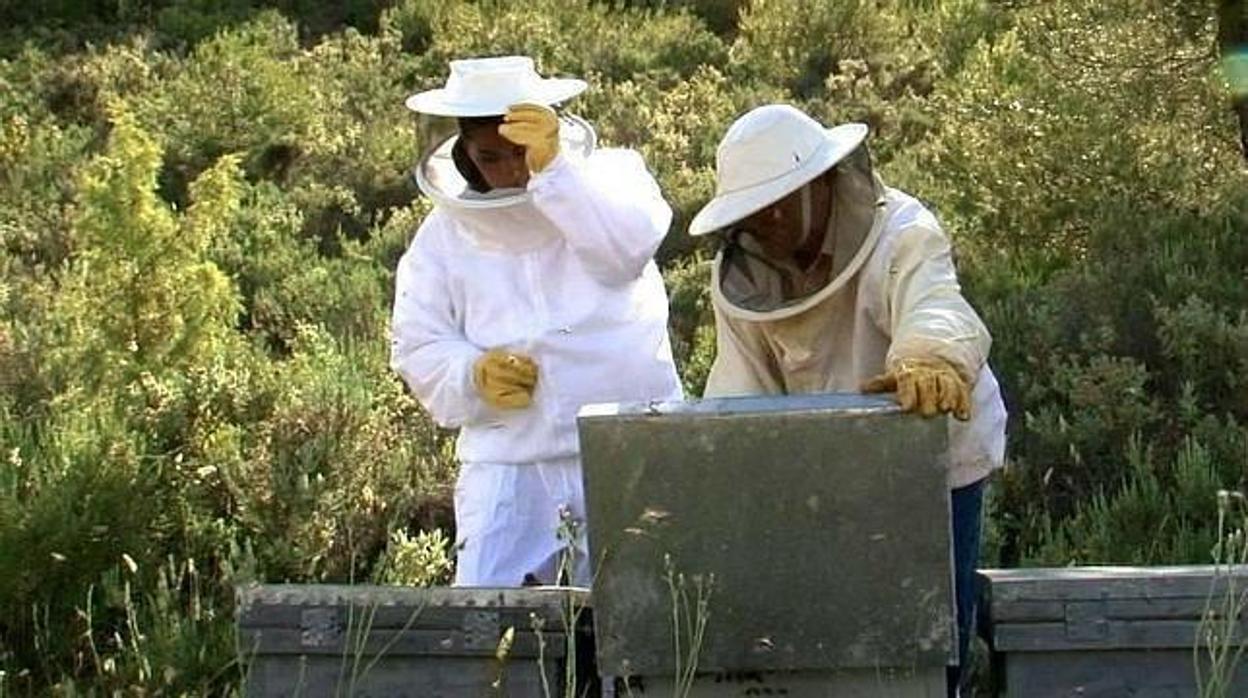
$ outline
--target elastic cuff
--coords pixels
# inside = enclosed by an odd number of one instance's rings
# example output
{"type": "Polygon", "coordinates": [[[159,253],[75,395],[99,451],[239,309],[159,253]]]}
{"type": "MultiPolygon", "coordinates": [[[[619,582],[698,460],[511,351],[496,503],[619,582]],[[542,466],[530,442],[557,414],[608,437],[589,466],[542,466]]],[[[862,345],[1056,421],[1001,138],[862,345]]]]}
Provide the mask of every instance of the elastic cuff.
{"type": "Polygon", "coordinates": [[[564,170],[570,167],[568,160],[561,149],[542,171],[531,174],[526,187],[529,192],[533,192],[545,186],[553,178],[558,176],[564,170]]]}
{"type": "Polygon", "coordinates": [[[461,368],[462,375],[459,382],[468,408],[468,424],[477,424],[496,421],[500,412],[483,400],[477,390],[474,377],[474,367],[476,362],[485,352],[480,352],[470,357],[466,356],[461,368]]]}
{"type": "Polygon", "coordinates": [[[904,362],[942,362],[954,369],[968,386],[973,387],[978,379],[980,368],[964,348],[949,343],[930,341],[911,341],[905,345],[892,348],[886,359],[886,367],[891,370],[904,362]]]}

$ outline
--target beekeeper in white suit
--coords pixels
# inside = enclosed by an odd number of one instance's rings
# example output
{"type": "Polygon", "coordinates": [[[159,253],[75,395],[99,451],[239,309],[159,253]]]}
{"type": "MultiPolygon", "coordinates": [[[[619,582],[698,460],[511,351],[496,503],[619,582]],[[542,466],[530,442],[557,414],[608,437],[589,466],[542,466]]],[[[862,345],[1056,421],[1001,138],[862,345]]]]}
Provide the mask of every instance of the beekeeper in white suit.
{"type": "MultiPolygon", "coordinates": [[[[978,552],[984,478],[1003,464],[1006,415],[998,385],[987,364],[991,338],[981,319],[961,295],[948,240],[933,214],[913,197],[884,185],[872,168],[864,124],[847,124],[828,129],[789,105],[769,105],[752,110],[730,126],[717,151],[717,194],[692,220],[690,234],[721,233],[725,243],[714,262],[711,291],[717,331],[717,354],[705,388],[708,396],[811,393],[841,391],[895,392],[902,409],[928,415],[949,414],[952,504],[960,656],[965,657],[973,608],[974,567],[978,552]]],[[[950,668],[950,695],[956,691],[958,669],[950,668]]]]}
{"type": "Polygon", "coordinates": [[[392,323],[392,364],[439,425],[460,429],[456,451],[461,464],[455,491],[457,550],[456,586],[504,586],[557,582],[561,568],[580,586],[590,582],[583,524],[584,510],[576,415],[582,405],[599,402],[681,399],[682,395],[667,336],[668,299],[653,256],[669,225],[672,213],[639,155],[632,150],[596,149],[592,127],[574,116],[558,116],[552,106],[573,98],[587,87],[581,80],[540,78],[528,57],[506,57],[453,61],[446,86],[411,96],[407,107],[452,124],[446,138],[435,138],[415,172],[421,189],[436,203],[398,265],[392,323]]]}

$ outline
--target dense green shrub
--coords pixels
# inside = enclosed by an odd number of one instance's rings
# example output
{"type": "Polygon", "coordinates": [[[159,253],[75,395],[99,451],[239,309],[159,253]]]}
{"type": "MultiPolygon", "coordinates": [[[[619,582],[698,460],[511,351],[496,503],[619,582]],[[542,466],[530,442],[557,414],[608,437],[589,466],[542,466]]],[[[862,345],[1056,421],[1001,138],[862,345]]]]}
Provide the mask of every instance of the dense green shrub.
{"type": "Polygon", "coordinates": [[[447,61],[464,56],[522,54],[533,56],[543,73],[585,75],[596,72],[612,82],[644,74],[665,77],[686,76],[700,65],[721,63],[727,55],[724,43],[695,18],[687,14],[628,8],[614,9],[605,4],[576,0],[540,0],[524,3],[446,3],[433,0],[403,0],[382,16],[383,33],[397,35],[405,48],[421,53],[422,79],[428,87],[441,82],[447,61]]]}
{"type": "MultiPolygon", "coordinates": [[[[446,525],[449,475],[447,445],[387,367],[386,317],[394,258],[427,205],[398,209],[363,242],[343,240],[336,254],[324,257],[301,233],[301,211],[274,182],[247,183],[237,154],[208,163],[187,188],[185,209],[174,208],[158,196],[164,150],[131,113],[116,103],[105,150],[77,166],[62,236],[73,242],[53,267],[17,234],[38,229],[30,211],[13,204],[4,242],[0,366],[6,368],[0,448],[7,458],[0,481],[0,561],[8,571],[0,592],[5,665],[23,668],[30,687],[83,680],[102,688],[148,686],[199,693],[237,675],[230,623],[231,585],[259,574],[271,579],[366,579],[395,530],[446,525]]],[[[55,201],[66,193],[32,176],[26,192],[55,201]]],[[[14,128],[5,142],[29,154],[31,139],[14,128]]],[[[27,160],[14,157],[16,176],[27,160]]]]}

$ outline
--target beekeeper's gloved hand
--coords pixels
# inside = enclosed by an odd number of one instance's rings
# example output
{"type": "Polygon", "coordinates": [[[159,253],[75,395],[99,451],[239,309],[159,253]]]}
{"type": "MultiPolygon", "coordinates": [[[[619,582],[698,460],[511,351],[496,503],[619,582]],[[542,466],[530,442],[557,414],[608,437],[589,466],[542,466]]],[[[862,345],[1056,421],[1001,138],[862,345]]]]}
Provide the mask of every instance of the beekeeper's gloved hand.
{"type": "Polygon", "coordinates": [[[511,106],[504,118],[504,123],[498,127],[499,134],[526,149],[525,158],[529,170],[534,173],[540,172],[555,158],[559,150],[559,128],[557,114],[549,106],[530,103],[519,103],[511,106]]]}
{"type": "Polygon", "coordinates": [[[522,409],[531,405],[533,392],[537,382],[538,366],[531,358],[523,355],[495,349],[485,352],[474,362],[473,373],[474,385],[478,393],[487,404],[498,409],[522,409]]]}
{"type": "Polygon", "coordinates": [[[903,412],[917,411],[926,418],[941,413],[950,413],[962,422],[970,419],[970,386],[949,362],[936,358],[901,359],[885,373],[869,380],[861,387],[864,393],[895,392],[897,401],[903,412]]]}

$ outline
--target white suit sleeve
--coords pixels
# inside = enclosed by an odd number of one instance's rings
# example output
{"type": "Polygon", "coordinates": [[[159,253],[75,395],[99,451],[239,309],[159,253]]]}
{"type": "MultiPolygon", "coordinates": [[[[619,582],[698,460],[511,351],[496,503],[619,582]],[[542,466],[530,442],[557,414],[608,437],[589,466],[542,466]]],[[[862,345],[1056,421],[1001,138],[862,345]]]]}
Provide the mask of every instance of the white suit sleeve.
{"type": "Polygon", "coordinates": [[[595,279],[608,286],[624,285],[640,277],[646,265],[653,257],[671,222],[672,212],[638,153],[630,150],[608,150],[595,153],[589,162],[582,165],[560,155],[544,170],[531,178],[528,186],[535,205],[562,233],[571,250],[595,279]]]}
{"type": "Polygon", "coordinates": [[[735,320],[714,307],[717,352],[704,389],[704,397],[725,397],[776,394],[785,393],[783,383],[771,361],[771,356],[757,324],[735,320]]]}
{"type": "Polygon", "coordinates": [[[952,364],[969,384],[973,385],[987,359],[991,344],[989,332],[975,311],[963,297],[956,275],[950,242],[932,220],[911,225],[899,232],[889,261],[886,304],[891,342],[886,362],[889,367],[906,358],[933,357],[944,359],[952,364]]]}
{"type": "Polygon", "coordinates": [[[428,218],[397,266],[392,323],[391,367],[398,373],[437,423],[449,429],[487,420],[492,412],[476,393],[472,380],[473,364],[482,351],[464,337],[458,311],[454,307],[442,260],[424,244],[421,235],[431,235],[431,222],[428,218]]]}

